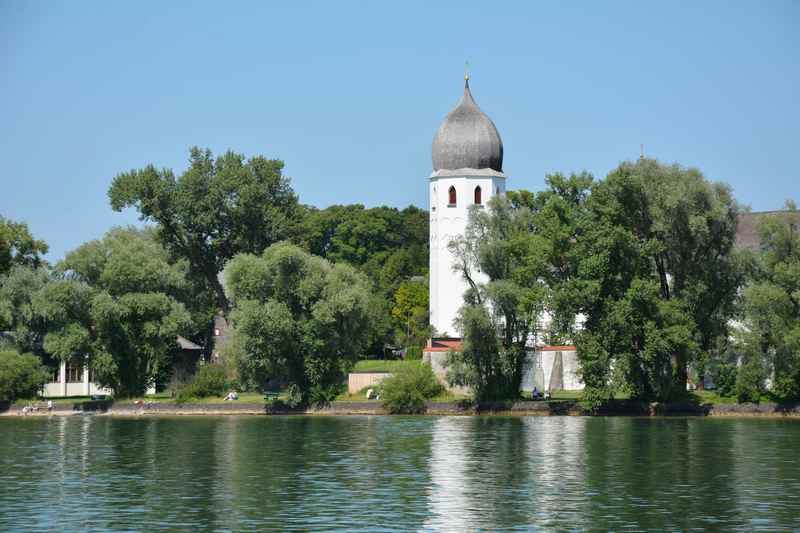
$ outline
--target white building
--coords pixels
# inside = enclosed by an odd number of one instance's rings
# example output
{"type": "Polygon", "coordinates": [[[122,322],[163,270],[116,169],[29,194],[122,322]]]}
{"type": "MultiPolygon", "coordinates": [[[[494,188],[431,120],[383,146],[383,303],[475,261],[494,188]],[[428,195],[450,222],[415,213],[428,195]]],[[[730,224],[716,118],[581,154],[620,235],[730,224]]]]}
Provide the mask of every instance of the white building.
{"type": "MultiPolygon", "coordinates": [[[[471,205],[484,206],[492,196],[506,193],[506,177],[502,171],[503,149],[502,141],[494,124],[479,108],[472,97],[467,78],[462,97],[439,128],[434,139],[432,152],[433,172],[429,177],[430,247],[430,323],[435,329],[435,335],[442,337],[454,337],[458,335],[454,321],[468,286],[461,276],[453,270],[454,258],[447,245],[454,238],[464,234],[468,219],[468,211],[471,205]]],[[[487,282],[485,275],[478,273],[476,282],[487,282]]]]}
{"type": "MultiPolygon", "coordinates": [[[[432,148],[433,173],[429,176],[430,250],[429,276],[430,324],[436,330],[424,352],[424,357],[440,377],[445,373],[443,364],[447,351],[461,348],[460,335],[454,323],[468,285],[461,275],[453,270],[455,258],[448,248],[450,241],[466,232],[469,208],[475,204],[482,209],[493,196],[505,194],[507,178],[503,171],[503,144],[496,127],[489,117],[480,110],[471,93],[467,75],[463,95],[455,107],[447,116],[434,137],[432,148]]],[[[523,390],[540,389],[581,389],[583,385],[577,375],[577,360],[575,346],[531,346],[530,365],[523,381],[523,390]]],[[[485,283],[489,278],[477,271],[474,278],[477,283],[485,283]]]]}

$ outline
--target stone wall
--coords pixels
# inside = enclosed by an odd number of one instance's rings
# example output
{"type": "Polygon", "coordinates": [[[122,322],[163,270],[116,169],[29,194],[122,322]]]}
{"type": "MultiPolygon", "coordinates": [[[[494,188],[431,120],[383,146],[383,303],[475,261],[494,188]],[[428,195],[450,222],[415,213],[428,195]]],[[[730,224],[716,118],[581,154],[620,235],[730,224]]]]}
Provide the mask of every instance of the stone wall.
{"type": "Polygon", "coordinates": [[[357,393],[364,388],[373,386],[379,383],[384,379],[392,375],[391,373],[385,372],[355,372],[348,375],[348,393],[352,395],[357,393]]]}

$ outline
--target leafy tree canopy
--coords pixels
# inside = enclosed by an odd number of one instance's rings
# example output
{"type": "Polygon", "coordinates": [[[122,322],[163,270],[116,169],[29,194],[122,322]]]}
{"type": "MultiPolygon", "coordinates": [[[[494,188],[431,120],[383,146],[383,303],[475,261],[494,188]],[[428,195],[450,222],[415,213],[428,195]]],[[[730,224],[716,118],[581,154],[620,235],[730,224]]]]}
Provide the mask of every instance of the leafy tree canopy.
{"type": "Polygon", "coordinates": [[[166,253],[155,240],[152,230],[113,229],[101,240],[89,242],[69,253],[57,267],[62,277],[45,285],[33,297],[33,309],[48,324],[43,346],[47,353],[61,360],[88,361],[92,366],[96,381],[102,385],[112,387],[119,396],[140,395],[170,368],[176,349],[176,337],[191,329],[191,316],[177,299],[186,295],[188,286],[183,266],[168,262],[166,253]]]}
{"type": "Polygon", "coordinates": [[[13,221],[0,216],[0,275],[6,274],[14,265],[23,265],[36,268],[44,262],[40,254],[46,254],[49,246],[42,240],[35,239],[30,233],[26,224],[13,221]]]}
{"type": "Polygon", "coordinates": [[[117,211],[127,207],[135,207],[142,219],[156,223],[159,240],[173,256],[188,260],[191,275],[215,295],[219,309],[227,313],[229,305],[218,276],[228,260],[238,253],[259,253],[272,243],[292,236],[299,213],[297,198],[287,177],[282,174],[283,161],[257,156],[247,159],[242,155],[230,151],[214,159],[211,152],[194,147],[190,151],[189,168],[177,179],[170,169],[158,169],[153,165],[117,175],[108,192],[112,208],[117,211]]]}
{"type": "Polygon", "coordinates": [[[577,311],[586,317],[583,331],[577,339],[587,398],[597,403],[611,396],[615,388],[622,388],[643,399],[666,399],[684,394],[688,362],[699,360],[725,336],[742,273],[733,249],[739,208],[726,185],[707,181],[699,171],[674,165],[663,165],[654,160],[641,159],[633,163],[623,163],[603,180],[593,186],[575,239],[579,270],[573,293],[577,311]]]}
{"type": "Polygon", "coordinates": [[[370,285],[365,276],[346,264],[332,264],[321,258],[311,255],[292,244],[278,243],[268,248],[261,256],[245,254],[236,256],[226,269],[226,284],[234,303],[232,318],[235,329],[235,345],[239,351],[237,355],[244,374],[260,384],[269,379],[280,379],[290,385],[296,403],[322,403],[335,397],[346,372],[364,348],[372,319],[370,315],[370,285]]]}

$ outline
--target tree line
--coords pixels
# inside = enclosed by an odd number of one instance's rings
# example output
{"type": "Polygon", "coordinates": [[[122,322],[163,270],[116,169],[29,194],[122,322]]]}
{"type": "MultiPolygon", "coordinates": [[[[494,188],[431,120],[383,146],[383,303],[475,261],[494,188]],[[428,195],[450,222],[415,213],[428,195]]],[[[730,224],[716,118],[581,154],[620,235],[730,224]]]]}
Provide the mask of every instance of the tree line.
{"type": "Polygon", "coordinates": [[[213,318],[218,313],[233,319],[235,339],[228,353],[235,380],[246,386],[259,387],[272,377],[297,386],[298,401],[330,395],[353,359],[368,353],[387,355],[392,348],[421,347],[427,337],[427,290],[415,290],[427,284],[428,212],[412,206],[405,209],[382,207],[369,209],[357,204],[319,209],[301,204],[283,171],[283,161],[257,156],[249,158],[230,151],[215,158],[209,150],[191,149],[188,167],[181,175],[152,165],[116,175],[107,193],[112,210],[136,209],[146,228],[114,228],[100,239],[83,244],[53,266],[42,260],[48,245],[32,236],[24,223],[0,218],[0,330],[5,347],[17,353],[32,354],[52,369],[60,360],[90,366],[95,383],[113,388],[118,396],[139,396],[152,385],[162,388],[168,383],[178,350],[175,340],[179,334],[210,350],[213,318]],[[247,265],[271,265],[278,269],[267,292],[255,292],[241,283],[267,275],[261,270],[247,274],[247,265]],[[268,326],[286,326],[286,330],[260,331],[271,338],[258,340],[250,325],[278,308],[289,322],[276,321],[268,326]],[[271,346],[284,351],[274,357],[270,351],[233,353],[233,347],[271,346]],[[226,286],[224,272],[229,264],[232,281],[226,286]],[[352,316],[343,312],[352,303],[352,316]]]}
{"type": "MultiPolygon", "coordinates": [[[[0,326],[6,353],[34,355],[2,368],[20,367],[20,375],[39,377],[31,360],[51,367],[61,360],[90,365],[94,380],[123,396],[137,396],[153,385],[163,388],[169,383],[179,334],[210,350],[213,316],[222,313],[234,326],[222,360],[239,386],[258,389],[275,380],[288,388],[295,403],[324,402],[333,397],[355,358],[401,346],[415,356],[432,332],[428,325],[428,213],[421,209],[340,205],[319,209],[301,204],[279,160],[228,152],[215,158],[210,151],[193,148],[183,174],[151,166],[118,174],[107,191],[112,210],[136,209],[146,228],[116,228],[70,252],[54,266],[42,261],[48,245],[32,236],[25,224],[0,218],[0,326]]],[[[789,400],[800,397],[800,246],[795,206],[760,225],[761,250],[751,251],[735,247],[737,219],[742,210],[727,185],[708,181],[699,170],[642,159],[621,164],[600,181],[587,173],[548,175],[543,192],[515,191],[491,200],[490,209],[471,211],[466,234],[450,243],[457,271],[470,285],[456,326],[464,338],[464,350],[449,356],[451,383],[470,386],[479,400],[517,397],[531,343],[576,343],[586,402],[596,406],[621,394],[650,401],[684,398],[687,379],[700,385],[708,374],[725,394],[751,400],[762,398],[769,383],[774,399],[789,400]],[[490,279],[480,283],[478,270],[490,279]]]]}
{"type": "Polygon", "coordinates": [[[547,175],[545,190],[538,193],[516,191],[492,200],[489,210],[472,209],[465,235],[449,244],[459,272],[470,286],[458,319],[464,338],[464,351],[450,354],[450,383],[471,386],[482,399],[517,397],[527,359],[526,346],[538,341],[554,344],[576,343],[585,402],[596,407],[620,394],[647,401],[670,401],[686,399],[687,380],[701,387],[709,375],[723,394],[758,402],[770,381],[772,398],[783,401],[800,399],[800,214],[791,202],[780,216],[767,217],[759,226],[760,251],[735,247],[738,217],[745,209],[737,203],[728,185],[707,180],[699,170],[642,159],[621,164],[600,181],[587,174],[547,175]],[[476,271],[485,273],[490,281],[476,284],[476,271]]]}

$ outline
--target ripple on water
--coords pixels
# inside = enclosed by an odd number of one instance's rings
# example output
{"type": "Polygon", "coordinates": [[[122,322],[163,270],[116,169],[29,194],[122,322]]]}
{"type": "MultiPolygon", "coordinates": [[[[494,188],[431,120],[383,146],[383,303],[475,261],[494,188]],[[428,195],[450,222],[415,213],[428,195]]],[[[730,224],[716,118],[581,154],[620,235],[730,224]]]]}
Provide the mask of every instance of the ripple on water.
{"type": "Polygon", "coordinates": [[[2,419],[0,427],[0,531],[103,530],[173,531],[354,530],[384,531],[561,530],[693,530],[766,531],[800,528],[800,471],[795,444],[800,436],[800,423],[784,420],[740,420],[543,417],[174,417],[129,419],[85,416],[44,419],[2,419]]]}

